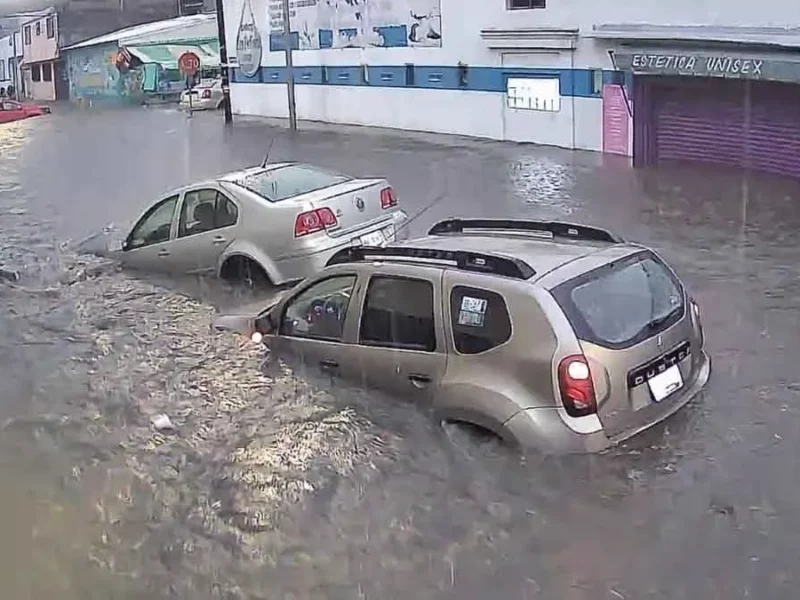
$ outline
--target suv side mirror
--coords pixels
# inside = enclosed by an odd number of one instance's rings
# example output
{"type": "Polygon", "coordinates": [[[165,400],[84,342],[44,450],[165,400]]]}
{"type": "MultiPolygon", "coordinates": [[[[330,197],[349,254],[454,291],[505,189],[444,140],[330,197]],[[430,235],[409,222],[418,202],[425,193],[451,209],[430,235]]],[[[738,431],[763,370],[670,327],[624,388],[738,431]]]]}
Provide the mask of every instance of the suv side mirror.
{"type": "Polygon", "coordinates": [[[226,315],[221,315],[213,319],[212,324],[212,328],[218,331],[229,331],[240,334],[246,337],[253,339],[256,334],[261,336],[270,334],[275,331],[275,327],[272,321],[271,312],[267,313],[255,318],[251,316],[238,314],[226,315]]]}
{"type": "Polygon", "coordinates": [[[273,334],[276,330],[271,311],[270,311],[254,320],[254,330],[263,335],[273,334]]]}

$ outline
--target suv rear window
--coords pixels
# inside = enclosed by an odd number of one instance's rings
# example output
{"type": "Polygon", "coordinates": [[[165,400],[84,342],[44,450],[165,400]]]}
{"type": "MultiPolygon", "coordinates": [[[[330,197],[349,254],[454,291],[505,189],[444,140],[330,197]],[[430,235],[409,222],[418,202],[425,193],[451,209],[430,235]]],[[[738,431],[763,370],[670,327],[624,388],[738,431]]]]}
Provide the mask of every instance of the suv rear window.
{"type": "Polygon", "coordinates": [[[480,354],[505,343],[511,337],[512,327],[509,314],[503,297],[496,293],[486,290],[462,286],[456,286],[451,290],[450,303],[451,322],[455,349],[462,354],[480,354]]]}
{"type": "Polygon", "coordinates": [[[578,338],[607,348],[618,349],[630,347],[668,328],[681,319],[684,313],[684,298],[681,284],[664,264],[652,253],[644,252],[593,270],[553,288],[553,295],[569,319],[578,338]]]}
{"type": "Polygon", "coordinates": [[[353,179],[346,175],[325,170],[317,167],[299,164],[286,166],[258,172],[248,175],[236,183],[241,186],[272,202],[276,202],[343,183],[353,179]]]}

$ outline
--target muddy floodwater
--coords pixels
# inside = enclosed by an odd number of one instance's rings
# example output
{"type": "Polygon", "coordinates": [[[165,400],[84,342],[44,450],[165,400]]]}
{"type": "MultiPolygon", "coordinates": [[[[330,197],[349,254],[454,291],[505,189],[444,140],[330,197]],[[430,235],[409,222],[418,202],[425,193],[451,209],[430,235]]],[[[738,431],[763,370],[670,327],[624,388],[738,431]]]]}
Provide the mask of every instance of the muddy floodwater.
{"type": "Polygon", "coordinates": [[[162,598],[458,599],[787,599],[796,597],[800,517],[800,372],[799,183],[683,165],[636,173],[622,160],[594,154],[427,135],[303,124],[294,138],[273,124],[240,118],[226,130],[219,115],[135,108],[103,111],[54,110],[54,115],[0,126],[0,267],[20,270],[20,281],[0,283],[0,584],[6,599],[162,598]],[[393,183],[417,234],[440,218],[459,215],[552,218],[596,223],[654,247],[681,273],[701,307],[714,369],[707,393],[666,423],[603,456],[560,458],[523,455],[478,432],[437,424],[425,410],[366,390],[345,388],[275,363],[250,342],[209,329],[216,310],[252,300],[213,281],[163,278],[122,271],[102,259],[75,253],[76,243],[112,223],[121,225],[174,186],[260,161],[269,145],[272,160],[303,160],[359,176],[385,176],[393,183]],[[172,428],[154,427],[166,414],[172,428]]]}

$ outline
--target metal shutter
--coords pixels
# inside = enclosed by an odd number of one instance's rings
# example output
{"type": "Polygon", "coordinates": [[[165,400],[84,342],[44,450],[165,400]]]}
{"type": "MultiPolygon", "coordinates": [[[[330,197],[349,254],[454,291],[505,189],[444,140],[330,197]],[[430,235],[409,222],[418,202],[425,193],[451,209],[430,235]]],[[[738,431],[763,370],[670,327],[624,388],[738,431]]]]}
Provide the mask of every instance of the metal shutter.
{"type": "Polygon", "coordinates": [[[781,175],[800,178],[800,86],[788,84],[767,82],[758,82],[752,86],[751,97],[751,117],[749,134],[746,139],[747,144],[745,154],[749,149],[750,166],[755,170],[781,175]]]}
{"type": "Polygon", "coordinates": [[[746,82],[738,80],[683,78],[648,78],[644,83],[649,105],[642,113],[648,120],[639,127],[647,130],[652,141],[645,150],[649,156],[638,162],[648,164],[664,160],[676,160],[711,163],[741,168],[749,167],[753,170],[800,178],[800,86],[773,82],[751,82],[749,93],[746,82]]]}

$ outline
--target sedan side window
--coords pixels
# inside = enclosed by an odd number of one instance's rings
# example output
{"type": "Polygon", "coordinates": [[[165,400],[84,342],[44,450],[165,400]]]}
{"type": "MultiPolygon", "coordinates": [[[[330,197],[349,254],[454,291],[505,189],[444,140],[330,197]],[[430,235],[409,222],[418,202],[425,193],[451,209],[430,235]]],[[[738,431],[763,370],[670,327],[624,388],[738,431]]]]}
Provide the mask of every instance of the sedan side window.
{"type": "Polygon", "coordinates": [[[222,194],[218,193],[216,198],[215,221],[215,226],[218,228],[228,227],[236,224],[238,219],[238,208],[234,203],[222,194]]]}
{"type": "Polygon", "coordinates": [[[215,207],[217,192],[212,189],[201,189],[185,193],[180,215],[178,237],[183,237],[214,230],[215,207]]]}
{"type": "Polygon", "coordinates": [[[160,202],[148,211],[132,230],[126,249],[134,249],[150,245],[169,241],[172,222],[179,196],[175,195],[160,202]]]}
{"type": "Polygon", "coordinates": [[[356,275],[332,277],[316,283],[302,292],[291,301],[285,311],[281,322],[280,335],[338,341],[343,337],[345,320],[356,281],[356,275]]]}
{"type": "Polygon", "coordinates": [[[425,351],[433,353],[436,349],[436,339],[434,309],[434,292],[432,283],[428,281],[408,278],[375,276],[371,280],[367,291],[360,328],[360,343],[364,345],[425,351]]]}

